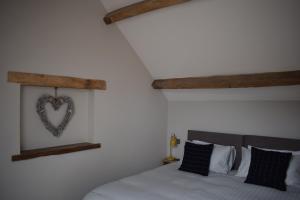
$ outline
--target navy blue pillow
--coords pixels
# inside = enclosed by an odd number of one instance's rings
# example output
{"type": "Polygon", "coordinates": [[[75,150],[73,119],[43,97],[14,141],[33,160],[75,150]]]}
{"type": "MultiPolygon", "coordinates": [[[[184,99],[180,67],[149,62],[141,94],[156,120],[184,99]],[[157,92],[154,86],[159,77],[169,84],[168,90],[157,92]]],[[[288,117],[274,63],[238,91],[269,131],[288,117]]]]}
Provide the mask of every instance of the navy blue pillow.
{"type": "Polygon", "coordinates": [[[183,161],[179,169],[179,170],[189,172],[196,173],[204,176],[208,176],[211,156],[213,149],[214,145],[213,144],[205,145],[195,144],[188,142],[185,143],[185,144],[183,161]]]}
{"type": "Polygon", "coordinates": [[[252,147],[251,150],[251,161],[249,170],[248,175],[245,181],[247,183],[265,186],[274,188],[282,191],[286,191],[286,187],[285,180],[287,172],[288,167],[293,153],[284,153],[272,151],[266,151],[252,147]]]}

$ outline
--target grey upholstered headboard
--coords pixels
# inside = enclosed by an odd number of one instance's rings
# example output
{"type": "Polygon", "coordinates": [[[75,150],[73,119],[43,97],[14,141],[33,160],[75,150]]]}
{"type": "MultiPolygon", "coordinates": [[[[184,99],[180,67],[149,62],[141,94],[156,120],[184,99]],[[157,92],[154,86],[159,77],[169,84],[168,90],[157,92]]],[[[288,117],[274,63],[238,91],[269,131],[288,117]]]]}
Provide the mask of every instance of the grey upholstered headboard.
{"type": "Polygon", "coordinates": [[[259,136],[249,135],[245,135],[244,138],[243,146],[247,147],[249,145],[264,148],[274,149],[281,150],[300,151],[300,140],[296,139],[279,138],[273,137],[259,136]]]}
{"type": "Polygon", "coordinates": [[[255,146],[257,147],[274,149],[283,150],[300,151],[300,140],[296,139],[292,139],[280,138],[262,136],[248,135],[242,135],[223,133],[208,132],[206,131],[188,130],[188,140],[200,140],[212,143],[223,145],[228,145],[235,146],[237,150],[237,154],[234,166],[234,170],[238,168],[241,161],[241,147],[243,146],[247,147],[249,145],[255,146]]]}

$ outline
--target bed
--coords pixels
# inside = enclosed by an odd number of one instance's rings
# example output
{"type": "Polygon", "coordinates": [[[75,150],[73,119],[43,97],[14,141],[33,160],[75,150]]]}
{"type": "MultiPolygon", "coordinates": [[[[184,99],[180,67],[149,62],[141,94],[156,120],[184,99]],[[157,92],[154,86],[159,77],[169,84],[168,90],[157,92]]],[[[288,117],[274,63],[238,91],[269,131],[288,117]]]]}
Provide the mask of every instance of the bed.
{"type": "MultiPolygon", "coordinates": [[[[101,186],[93,190],[86,195],[83,200],[133,200],[137,199],[150,200],[235,200],[264,200],[268,199],[275,200],[296,200],[300,199],[300,188],[289,186],[286,192],[279,191],[271,188],[244,183],[245,178],[234,176],[234,170],[227,175],[216,173],[211,173],[206,177],[199,175],[178,170],[180,163],[173,163],[148,171],[110,183],[101,186]]],[[[231,134],[215,133],[199,131],[188,131],[188,139],[193,140],[198,139],[213,143],[224,145],[234,145],[237,149],[237,156],[234,167],[236,170],[241,160],[241,146],[254,145],[265,148],[271,148],[293,150],[300,150],[300,140],[277,138],[257,136],[237,135],[231,134]]]]}

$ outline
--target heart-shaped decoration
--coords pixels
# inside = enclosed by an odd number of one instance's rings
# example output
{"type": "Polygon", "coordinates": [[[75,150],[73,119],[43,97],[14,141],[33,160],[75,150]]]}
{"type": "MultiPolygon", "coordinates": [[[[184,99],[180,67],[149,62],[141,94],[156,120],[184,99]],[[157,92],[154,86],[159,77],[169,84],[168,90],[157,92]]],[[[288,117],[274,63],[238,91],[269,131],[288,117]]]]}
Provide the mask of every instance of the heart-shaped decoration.
{"type": "Polygon", "coordinates": [[[69,122],[74,114],[75,109],[73,101],[70,97],[66,96],[54,97],[50,95],[42,95],[38,100],[36,106],[36,110],[38,114],[46,129],[50,131],[55,137],[60,137],[69,122]],[[46,107],[45,109],[47,103],[50,103],[55,111],[59,110],[60,108],[63,104],[67,104],[67,109],[64,117],[60,124],[58,126],[54,126],[49,120],[49,119],[47,115],[46,107]]]}

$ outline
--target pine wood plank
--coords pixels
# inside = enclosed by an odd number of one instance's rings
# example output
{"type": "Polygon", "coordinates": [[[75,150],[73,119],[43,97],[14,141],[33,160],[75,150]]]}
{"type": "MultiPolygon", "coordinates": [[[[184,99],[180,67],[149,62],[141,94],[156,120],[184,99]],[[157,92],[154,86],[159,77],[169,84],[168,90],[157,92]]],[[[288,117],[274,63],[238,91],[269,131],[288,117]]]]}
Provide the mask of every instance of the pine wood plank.
{"type": "Polygon", "coordinates": [[[171,6],[190,1],[191,0],[146,0],[139,2],[116,10],[108,13],[103,19],[106,24],[110,24],[127,18],[142,14],[148,12],[158,9],[171,6]]]}
{"type": "Polygon", "coordinates": [[[30,159],[45,156],[56,155],[69,153],[87,150],[92,149],[100,148],[101,146],[101,144],[83,143],[79,143],[77,144],[65,145],[61,146],[44,148],[38,149],[28,150],[20,151],[22,152],[18,155],[13,155],[12,157],[12,161],[17,161],[30,159]]]}
{"type": "Polygon", "coordinates": [[[60,76],[41,74],[30,73],[16,72],[11,71],[9,72],[8,73],[8,82],[18,83],[22,85],[29,86],[51,87],[65,88],[86,89],[91,89],[106,90],[106,81],[103,80],[85,79],[74,77],[60,76]]]}
{"type": "Polygon", "coordinates": [[[282,86],[296,85],[300,85],[300,70],[295,71],[278,72],[260,73],[252,74],[230,75],[218,76],[200,77],[178,78],[166,79],[154,80],[152,84],[154,89],[209,89],[232,88],[240,88],[259,87],[282,86]]]}

